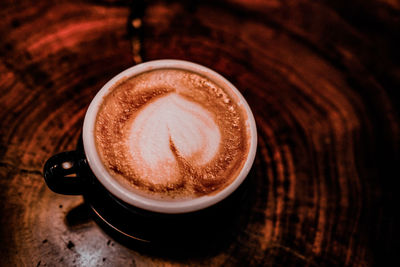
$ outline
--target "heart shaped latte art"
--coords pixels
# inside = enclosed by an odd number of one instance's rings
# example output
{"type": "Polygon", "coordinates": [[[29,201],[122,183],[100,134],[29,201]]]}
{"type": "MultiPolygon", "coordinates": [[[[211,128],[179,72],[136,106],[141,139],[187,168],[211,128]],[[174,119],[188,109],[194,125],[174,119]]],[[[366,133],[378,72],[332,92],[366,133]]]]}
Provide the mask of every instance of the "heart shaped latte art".
{"type": "Polygon", "coordinates": [[[194,167],[199,167],[206,164],[211,161],[218,152],[221,139],[221,134],[218,125],[215,123],[213,114],[208,111],[200,105],[181,96],[175,93],[171,93],[150,102],[141,109],[132,123],[127,144],[129,148],[133,159],[134,169],[141,178],[147,182],[154,185],[162,185],[177,184],[181,178],[180,171],[180,166],[187,165],[194,167]]]}
{"type": "Polygon", "coordinates": [[[190,71],[175,69],[157,69],[121,79],[104,98],[97,115],[95,130],[96,146],[104,166],[113,178],[125,188],[150,198],[170,200],[195,198],[220,191],[231,183],[239,174],[244,164],[249,151],[248,132],[245,113],[236,102],[238,101],[228,87],[219,85],[206,77],[190,71]]]}

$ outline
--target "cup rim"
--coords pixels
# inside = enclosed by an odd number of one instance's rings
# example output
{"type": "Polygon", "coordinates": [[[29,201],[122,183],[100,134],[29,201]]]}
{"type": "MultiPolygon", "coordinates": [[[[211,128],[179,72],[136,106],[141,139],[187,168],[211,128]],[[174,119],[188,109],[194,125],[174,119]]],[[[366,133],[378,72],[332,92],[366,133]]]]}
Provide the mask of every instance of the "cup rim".
{"type": "Polygon", "coordinates": [[[189,61],[170,59],[156,60],[150,61],[136,65],[125,70],[115,76],[104,85],[92,100],[85,115],[82,135],[84,148],[87,160],[91,169],[96,177],[105,188],[116,197],[133,206],[150,211],[168,214],[194,212],[209,207],[219,202],[227,197],[239,187],[247,176],[253,164],[256,152],[257,144],[257,133],[255,121],[253,114],[247,102],[237,88],[221,75],[214,71],[204,66],[189,61]],[[222,83],[227,85],[239,99],[239,105],[242,105],[245,110],[248,117],[248,124],[250,131],[250,146],[246,161],[242,169],[236,179],[227,186],[215,194],[202,196],[197,198],[178,201],[166,201],[149,198],[135,193],[125,187],[112,177],[101,161],[95,145],[94,132],[96,117],[103,98],[109,91],[112,86],[123,78],[132,76],[155,69],[172,69],[170,68],[189,70],[207,77],[217,83],[222,83]]]}

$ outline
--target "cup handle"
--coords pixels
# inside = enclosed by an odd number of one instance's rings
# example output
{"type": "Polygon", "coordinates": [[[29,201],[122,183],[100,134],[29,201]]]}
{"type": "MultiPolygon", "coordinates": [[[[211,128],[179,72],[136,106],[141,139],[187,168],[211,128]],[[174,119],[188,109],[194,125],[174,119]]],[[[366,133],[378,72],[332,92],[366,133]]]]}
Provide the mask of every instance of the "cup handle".
{"type": "Polygon", "coordinates": [[[60,194],[73,195],[79,195],[83,194],[85,190],[86,184],[85,178],[78,176],[79,171],[83,168],[88,166],[87,161],[85,155],[82,151],[68,151],[57,154],[53,156],[48,159],[44,166],[44,178],[47,185],[51,190],[55,192],[60,194]]]}

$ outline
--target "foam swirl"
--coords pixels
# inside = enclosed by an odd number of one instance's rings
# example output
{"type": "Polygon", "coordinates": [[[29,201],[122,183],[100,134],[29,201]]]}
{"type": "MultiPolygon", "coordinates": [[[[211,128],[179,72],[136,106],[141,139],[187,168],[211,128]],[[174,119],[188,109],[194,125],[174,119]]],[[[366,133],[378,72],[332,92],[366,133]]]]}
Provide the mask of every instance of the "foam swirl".
{"type": "Polygon", "coordinates": [[[104,98],[97,114],[95,132],[96,146],[103,163],[112,176],[126,188],[140,194],[157,199],[173,199],[192,198],[220,191],[237,177],[244,163],[248,153],[248,129],[245,122],[246,118],[243,109],[235,104],[236,100],[227,88],[220,86],[207,78],[192,72],[175,69],[151,70],[132,77],[126,77],[116,84],[104,98]]]}
{"type": "Polygon", "coordinates": [[[147,182],[156,185],[165,185],[179,183],[179,166],[183,161],[187,164],[198,167],[207,163],[217,154],[221,138],[221,134],[219,128],[213,119],[213,115],[197,103],[187,100],[183,97],[175,93],[171,93],[146,105],[139,113],[133,122],[130,132],[128,141],[135,169],[141,178],[147,182]]]}

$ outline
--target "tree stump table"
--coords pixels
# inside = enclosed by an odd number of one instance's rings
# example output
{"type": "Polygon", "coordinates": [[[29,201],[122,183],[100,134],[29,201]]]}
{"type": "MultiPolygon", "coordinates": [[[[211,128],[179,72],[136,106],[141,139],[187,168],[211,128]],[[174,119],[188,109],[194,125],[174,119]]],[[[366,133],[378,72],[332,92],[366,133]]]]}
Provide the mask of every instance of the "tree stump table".
{"type": "Polygon", "coordinates": [[[385,266],[394,254],[393,245],[398,241],[395,180],[399,178],[399,100],[394,92],[400,87],[400,68],[399,61],[400,3],[388,0],[318,1],[299,0],[289,1],[228,0],[224,1],[129,1],[121,0],[25,1],[5,0],[0,5],[0,139],[0,266],[181,266],[385,266]],[[47,189],[42,174],[43,164],[52,154],[76,148],[87,106],[104,83],[121,71],[139,62],[165,58],[185,59],[208,66],[228,78],[244,95],[253,111],[258,129],[258,149],[250,180],[251,198],[238,231],[232,233],[232,239],[226,246],[211,250],[207,247],[194,256],[185,252],[172,256],[154,251],[143,251],[119,243],[103,231],[87,214],[82,197],[58,195],[47,189]]]}

